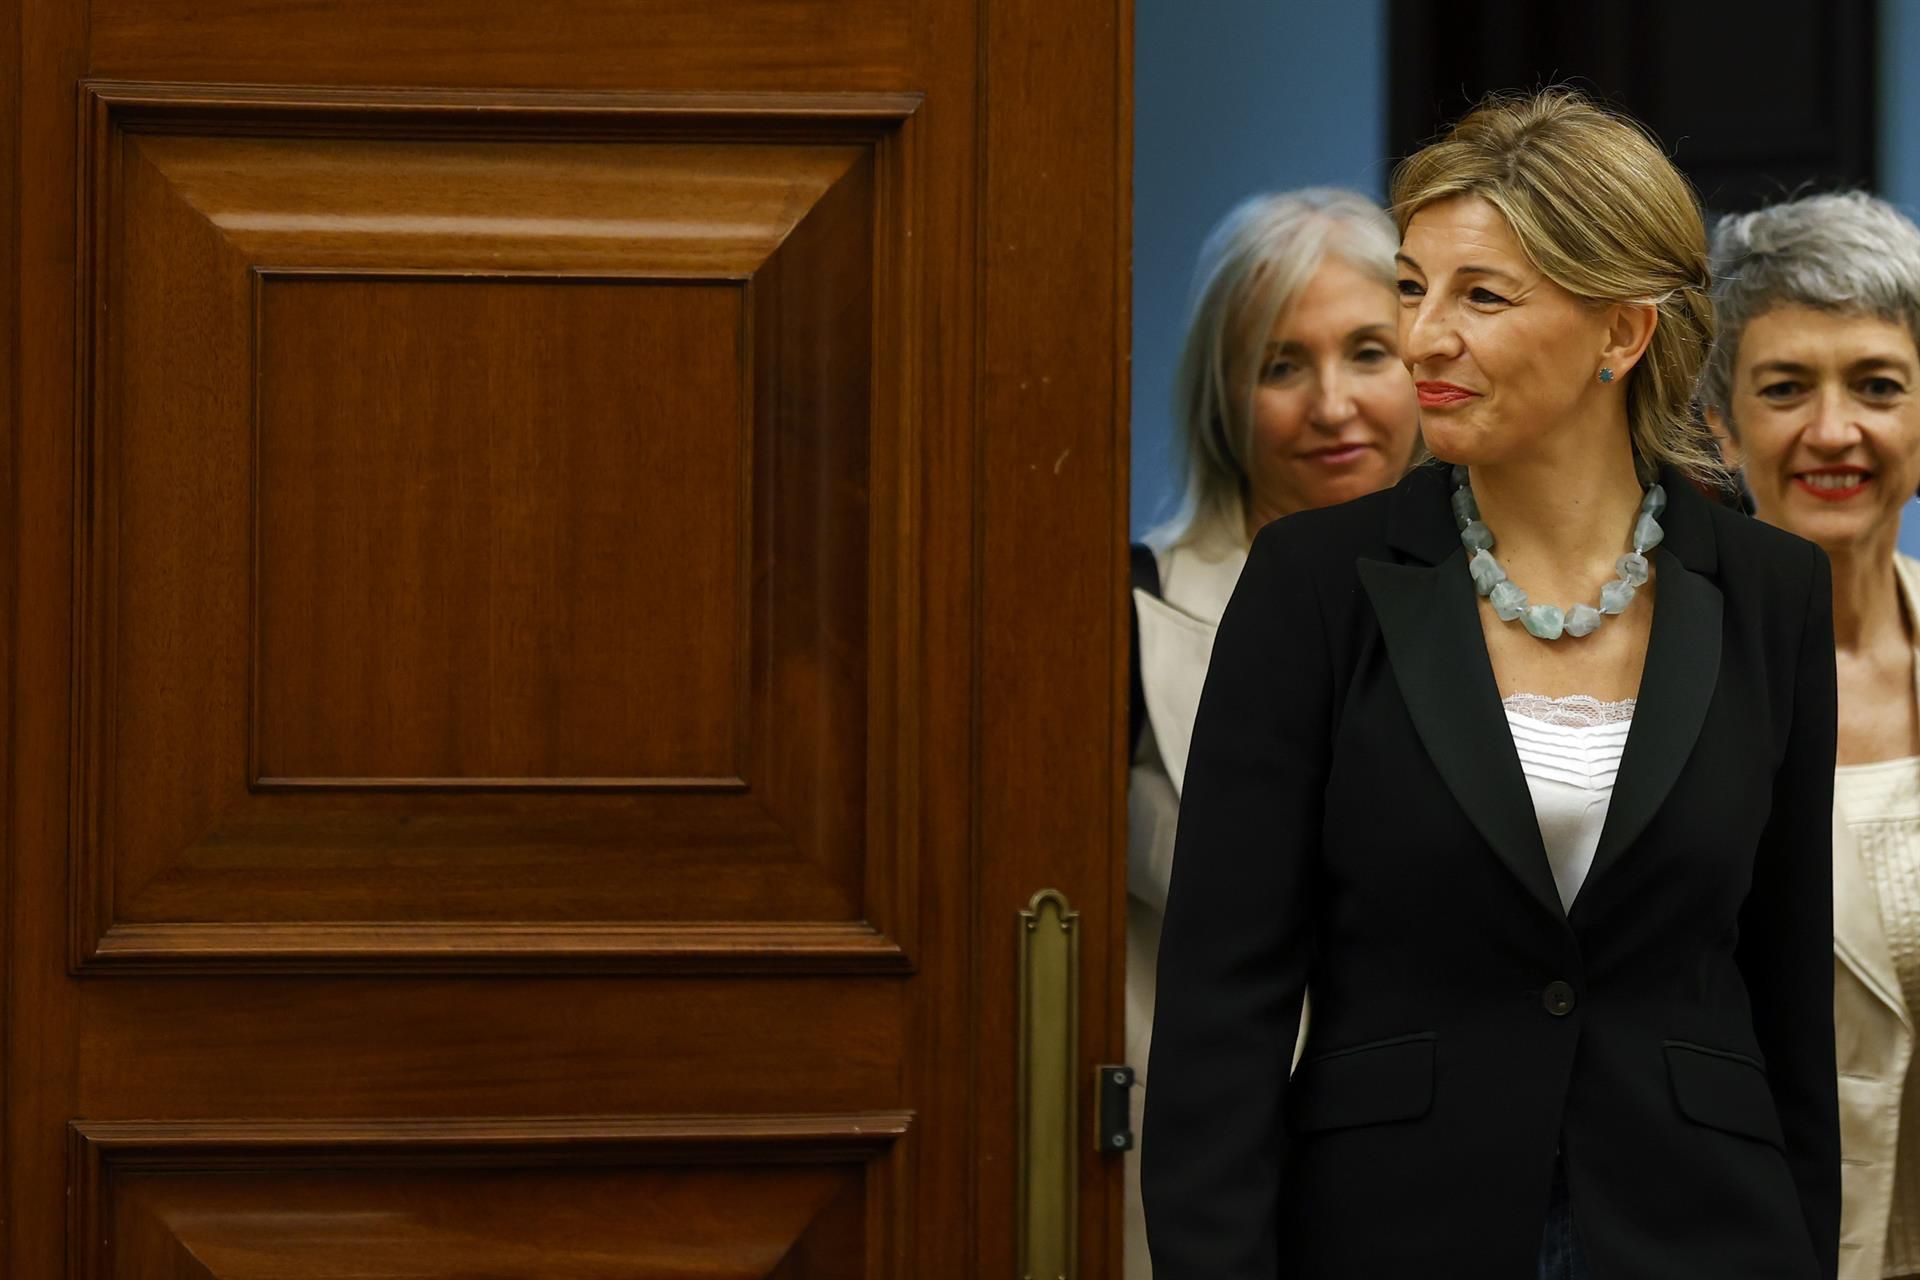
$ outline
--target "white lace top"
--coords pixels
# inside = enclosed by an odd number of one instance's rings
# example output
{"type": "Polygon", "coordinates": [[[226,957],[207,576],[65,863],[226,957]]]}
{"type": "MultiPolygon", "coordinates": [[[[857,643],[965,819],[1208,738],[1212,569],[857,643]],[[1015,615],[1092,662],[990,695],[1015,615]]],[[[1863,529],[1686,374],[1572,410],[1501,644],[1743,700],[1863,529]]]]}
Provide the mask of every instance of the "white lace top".
{"type": "Polygon", "coordinates": [[[1585,695],[1554,698],[1522,693],[1507,697],[1503,703],[1515,747],[1533,800],[1538,824],[1564,910],[1570,908],[1591,866],[1609,808],[1611,796],[1635,708],[1634,699],[1606,703],[1585,695]]]}

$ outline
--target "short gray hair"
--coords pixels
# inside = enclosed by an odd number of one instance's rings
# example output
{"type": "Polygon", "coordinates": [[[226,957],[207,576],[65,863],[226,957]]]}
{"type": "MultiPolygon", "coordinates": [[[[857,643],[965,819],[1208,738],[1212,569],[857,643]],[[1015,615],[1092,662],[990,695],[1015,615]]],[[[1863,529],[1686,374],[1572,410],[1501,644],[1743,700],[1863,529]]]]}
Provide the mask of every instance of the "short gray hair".
{"type": "Polygon", "coordinates": [[[1336,188],[1310,188],[1249,198],[1232,210],[1209,234],[1198,259],[1192,309],[1174,386],[1175,464],[1183,500],[1178,514],[1149,537],[1157,546],[1168,547],[1222,531],[1243,542],[1254,402],[1258,387],[1256,363],[1276,322],[1293,304],[1331,252],[1394,288],[1398,237],[1387,214],[1364,195],[1336,188]]]}
{"type": "Polygon", "coordinates": [[[1903,325],[1920,344],[1920,230],[1888,202],[1861,191],[1813,195],[1721,219],[1714,232],[1711,257],[1718,331],[1702,371],[1698,394],[1701,407],[1718,411],[1733,430],[1732,387],[1742,335],[1749,322],[1778,306],[1798,305],[1825,311],[1866,315],[1903,325]]]}

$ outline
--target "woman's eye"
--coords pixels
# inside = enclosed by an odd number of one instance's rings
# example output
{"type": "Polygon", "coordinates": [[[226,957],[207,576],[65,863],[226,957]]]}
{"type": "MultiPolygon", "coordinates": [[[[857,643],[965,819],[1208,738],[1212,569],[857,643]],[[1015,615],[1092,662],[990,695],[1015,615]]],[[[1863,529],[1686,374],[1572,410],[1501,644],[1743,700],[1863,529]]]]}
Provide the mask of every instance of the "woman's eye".
{"type": "Polygon", "coordinates": [[[1800,394],[1803,389],[1800,383],[1792,381],[1780,381],[1762,386],[1758,393],[1760,397],[1771,400],[1782,401],[1790,399],[1800,394]]]}
{"type": "Polygon", "coordinates": [[[1276,360],[1268,363],[1263,369],[1261,375],[1263,381],[1282,381],[1296,371],[1297,366],[1294,362],[1286,360],[1276,360]]]}
{"type": "Polygon", "coordinates": [[[1367,365],[1375,365],[1392,358],[1393,353],[1382,347],[1376,346],[1369,346],[1356,352],[1354,358],[1357,362],[1367,365]]]}
{"type": "Polygon", "coordinates": [[[1416,298],[1424,296],[1425,289],[1419,282],[1409,279],[1403,278],[1397,281],[1397,288],[1401,298],[1416,298]]]}
{"type": "Polygon", "coordinates": [[[1479,305],[1505,305],[1509,300],[1482,287],[1475,287],[1468,292],[1469,301],[1479,305]]]}
{"type": "Polygon", "coordinates": [[[1898,397],[1904,393],[1905,387],[1899,382],[1889,377],[1877,376],[1862,380],[1859,389],[1865,397],[1872,400],[1890,400],[1898,397]]]}

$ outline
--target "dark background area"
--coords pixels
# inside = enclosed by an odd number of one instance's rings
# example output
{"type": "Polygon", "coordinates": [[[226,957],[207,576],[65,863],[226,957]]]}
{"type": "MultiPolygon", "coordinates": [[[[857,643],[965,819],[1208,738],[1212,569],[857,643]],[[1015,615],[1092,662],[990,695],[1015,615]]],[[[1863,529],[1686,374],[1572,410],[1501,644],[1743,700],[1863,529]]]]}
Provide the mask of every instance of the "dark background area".
{"type": "Polygon", "coordinates": [[[1569,82],[1645,122],[1693,181],[1710,211],[1743,211],[1806,190],[1876,186],[1876,4],[1871,0],[1627,0],[1609,4],[1533,3],[1526,0],[1388,0],[1387,150],[1395,159],[1419,148],[1489,91],[1525,89],[1569,82]]]}

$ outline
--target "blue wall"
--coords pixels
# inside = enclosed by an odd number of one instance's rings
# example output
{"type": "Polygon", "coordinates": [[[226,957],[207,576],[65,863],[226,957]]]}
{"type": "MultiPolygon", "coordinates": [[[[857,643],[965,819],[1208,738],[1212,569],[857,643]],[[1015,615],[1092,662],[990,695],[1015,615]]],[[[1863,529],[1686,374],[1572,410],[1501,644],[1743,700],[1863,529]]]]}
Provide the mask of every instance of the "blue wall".
{"type": "Polygon", "coordinates": [[[1136,0],[1135,105],[1132,520],[1136,535],[1170,513],[1174,498],[1168,464],[1169,404],[1196,254],[1207,232],[1239,199],[1256,192],[1326,184],[1349,186],[1380,198],[1385,186],[1386,49],[1384,0],[1297,0],[1283,5],[1267,0],[1136,0]]]}
{"type": "MultiPolygon", "coordinates": [[[[1912,0],[1882,0],[1880,24],[1880,64],[1878,69],[1880,101],[1879,134],[1880,193],[1920,220],[1920,78],[1912,77],[1911,70],[1920,64],[1920,4],[1912,0]]],[[[1910,502],[1901,530],[1901,549],[1910,556],[1920,557],[1920,520],[1910,502]]]]}
{"type": "Polygon", "coordinates": [[[1878,72],[1881,106],[1879,123],[1879,155],[1882,195],[1903,207],[1912,216],[1920,213],[1920,80],[1909,75],[1920,57],[1920,4],[1910,0],[1882,0],[1880,24],[1880,63],[1878,72]]]}

